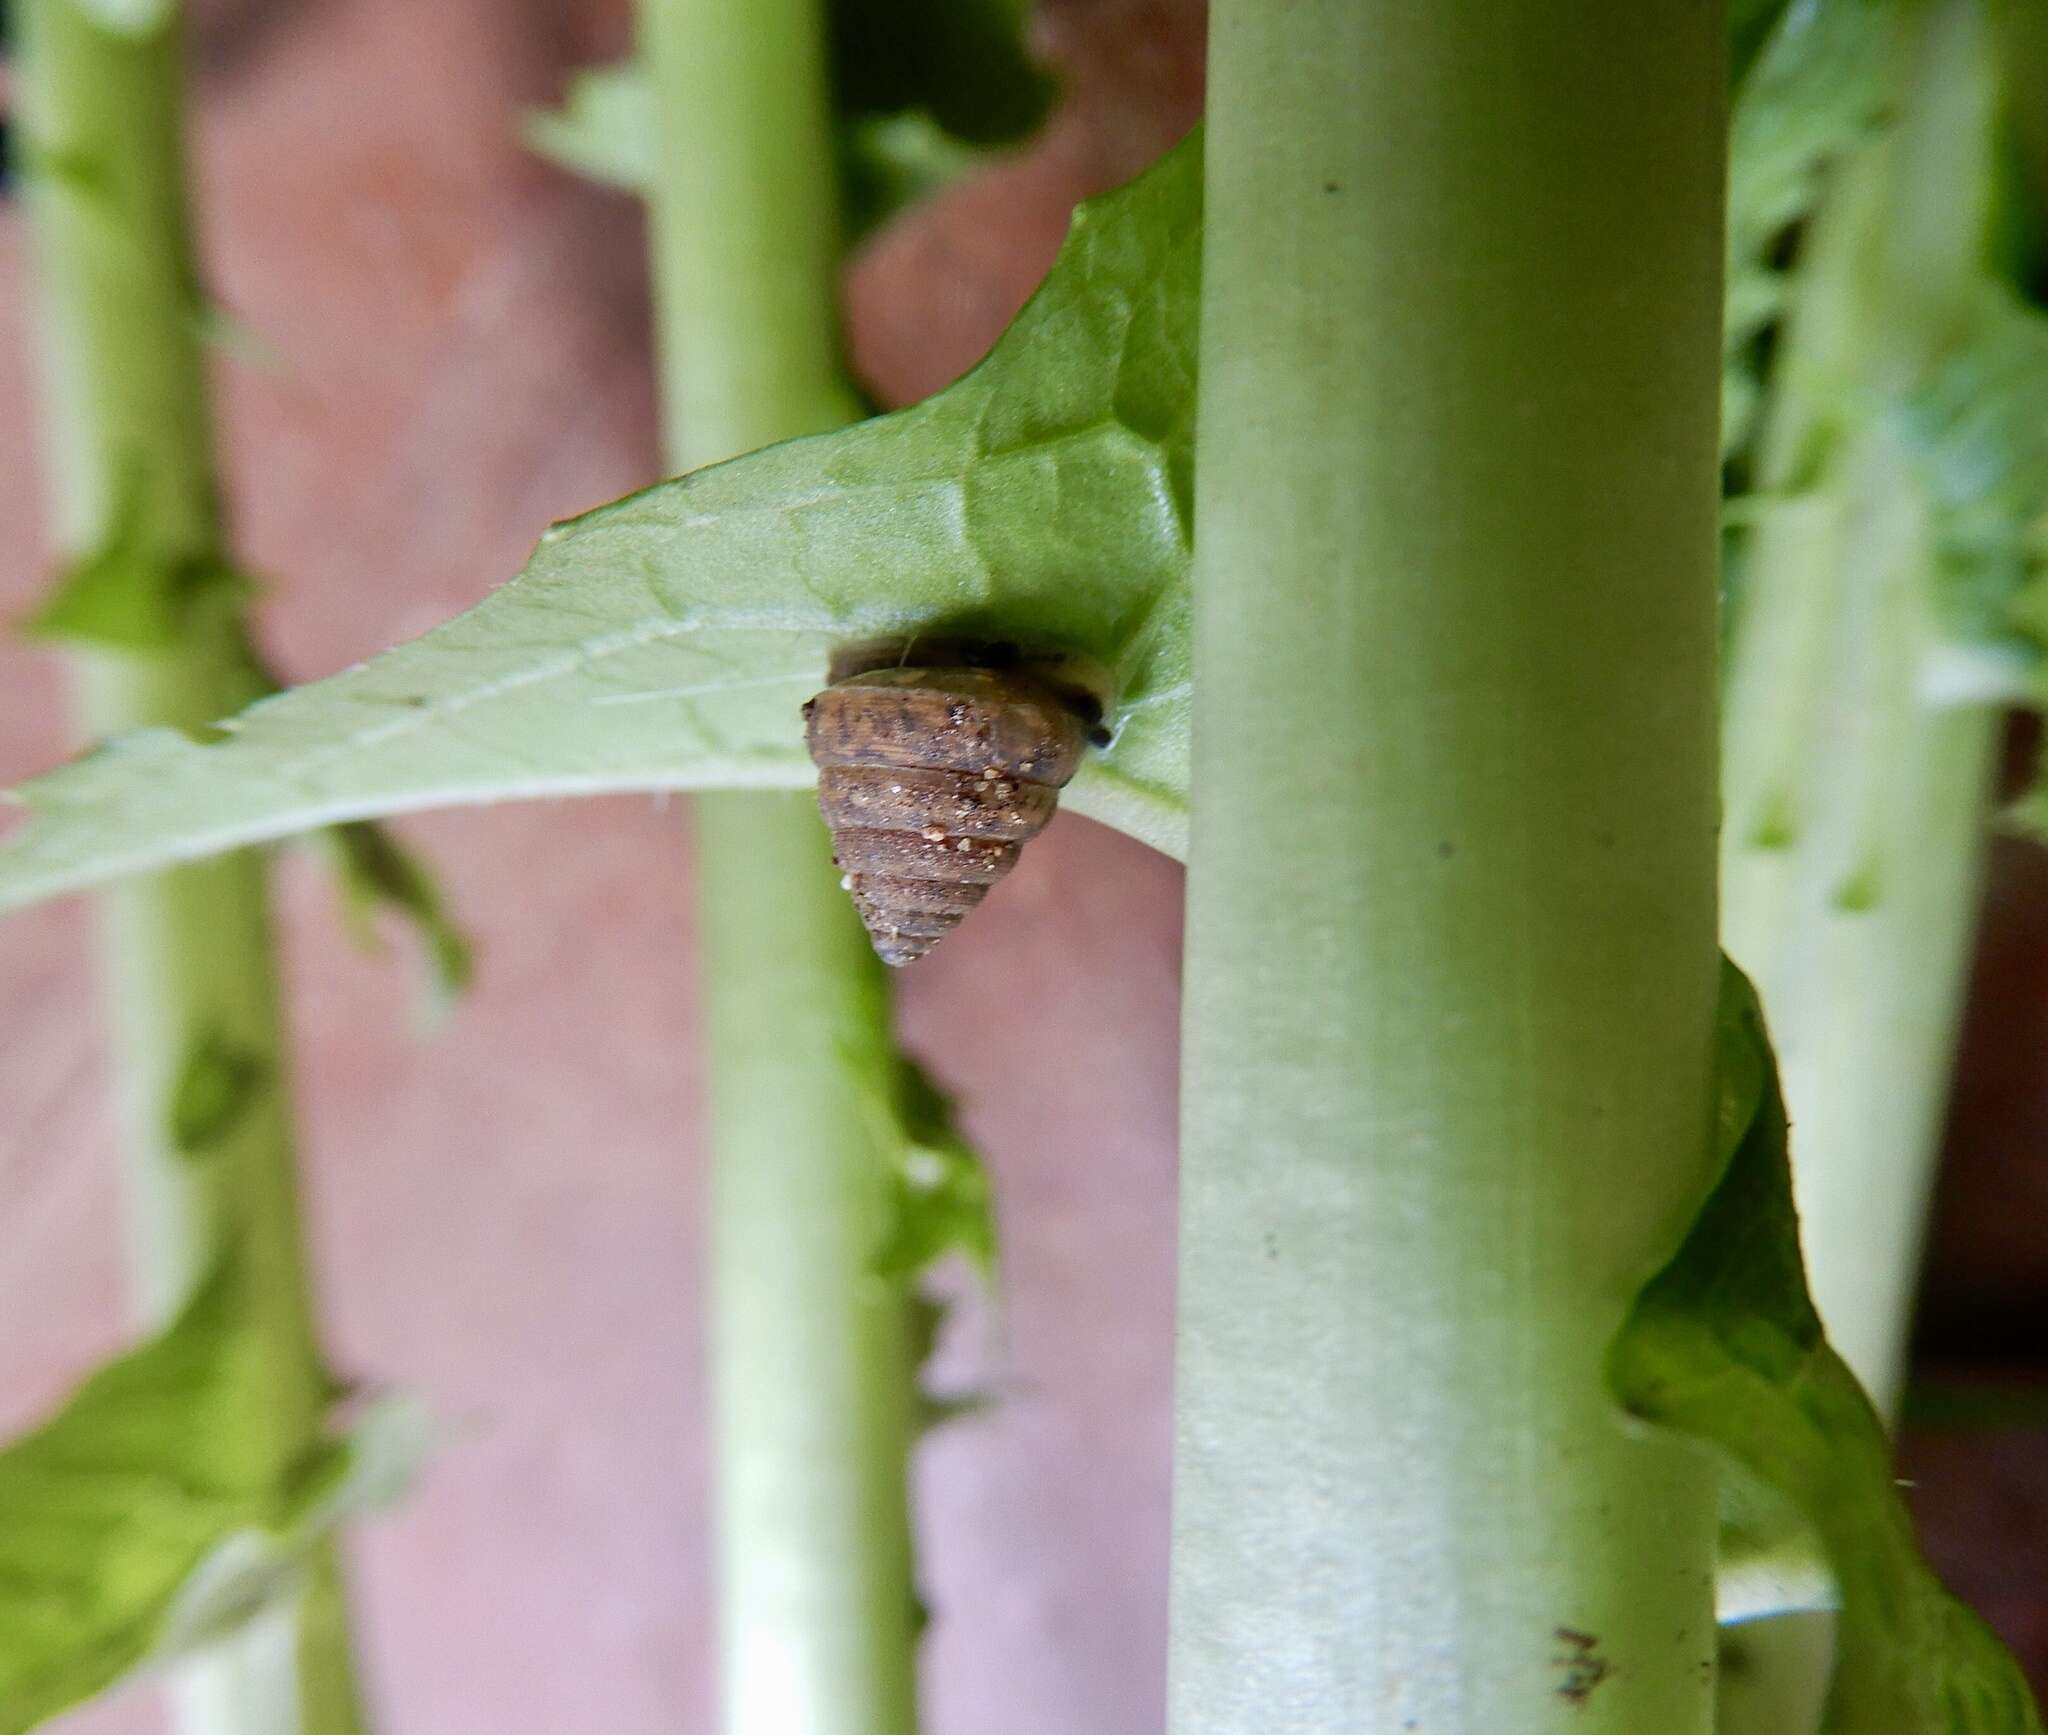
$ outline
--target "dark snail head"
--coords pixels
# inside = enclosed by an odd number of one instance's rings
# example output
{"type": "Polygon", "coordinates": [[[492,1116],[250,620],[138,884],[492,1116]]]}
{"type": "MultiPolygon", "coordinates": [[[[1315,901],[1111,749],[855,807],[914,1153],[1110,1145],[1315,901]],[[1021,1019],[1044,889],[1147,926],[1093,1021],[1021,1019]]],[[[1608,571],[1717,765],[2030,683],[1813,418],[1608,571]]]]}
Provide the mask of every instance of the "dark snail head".
{"type": "Polygon", "coordinates": [[[883,961],[895,966],[910,963],[933,948],[1013,866],[1022,844],[1045,826],[1056,808],[1057,792],[1076,771],[1098,709],[1088,696],[1015,666],[980,666],[963,658],[943,666],[883,667],[843,675],[805,706],[808,747],[819,772],[819,798],[844,881],[883,961]]]}

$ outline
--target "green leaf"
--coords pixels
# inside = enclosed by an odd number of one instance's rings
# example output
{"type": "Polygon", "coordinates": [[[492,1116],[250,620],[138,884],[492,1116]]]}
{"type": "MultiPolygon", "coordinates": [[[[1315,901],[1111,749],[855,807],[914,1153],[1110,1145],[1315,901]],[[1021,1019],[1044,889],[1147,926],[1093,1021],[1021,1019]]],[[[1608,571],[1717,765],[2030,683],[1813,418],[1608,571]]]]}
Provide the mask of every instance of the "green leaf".
{"type": "Polygon", "coordinates": [[[96,1372],[48,1422],[0,1451],[0,1735],[17,1735],[135,1670],[208,1644],[293,1595],[305,1552],[344,1519],[390,1499],[406,1477],[423,1443],[419,1412],[399,1402],[374,1407],[347,1430],[303,1450],[287,1449],[267,1421],[271,1358],[253,1291],[233,1265],[223,1265],[164,1333],[96,1372]]]}
{"type": "Polygon", "coordinates": [[[995,148],[1020,142],[1042,124],[1056,94],[1056,84],[1031,61],[1025,41],[1029,7],[1023,0],[835,0],[829,11],[834,104],[841,162],[842,202],[848,234],[856,239],[994,158],[995,148]]]}
{"type": "MultiPolygon", "coordinates": [[[[1024,40],[1029,7],[1012,0],[837,0],[829,12],[833,98],[847,233],[855,238],[992,158],[988,147],[1015,143],[1038,128],[1057,87],[1030,59],[1024,40]]],[[[652,88],[643,66],[631,61],[576,73],[561,108],[531,113],[522,129],[529,148],[560,166],[606,185],[642,193],[653,183],[660,148],[652,88]]]]}
{"type": "Polygon", "coordinates": [[[309,840],[324,857],[342,895],[347,923],[357,944],[367,950],[377,949],[376,916],[385,911],[405,921],[416,933],[424,963],[423,1022],[430,1028],[446,1018],[473,978],[474,958],[468,938],[450,917],[436,881],[419,858],[402,847],[385,828],[366,821],[351,821],[323,829],[309,840]]]}
{"type": "Polygon", "coordinates": [[[208,1026],[188,1045],[172,1089],[169,1114],[172,1144],[187,1159],[202,1158],[229,1139],[272,1082],[275,1070],[269,1055],[239,1042],[220,1028],[208,1026]]]}
{"type": "Polygon", "coordinates": [[[656,119],[652,86],[641,64],[629,61],[575,73],[561,109],[534,111],[526,117],[522,133],[527,147],[563,168],[603,184],[638,193],[653,184],[657,156],[656,119]]]}
{"type": "Polygon", "coordinates": [[[1986,1626],[1941,1586],[1918,1549],[1893,1473],[1885,1429],[1852,1374],[1827,1343],[1804,1281],[1791,1188],[1785,1110],[1755,993],[1732,965],[1724,965],[1714,1130],[1725,1167],[1684,1243],[1637,1299],[1609,1354],[1609,1378],[1617,1397],[1635,1416],[1715,1445],[1809,1522],[1825,1549],[1840,1597],[1837,1661],[1825,1728],[1836,1735],[1883,1730],[1901,1735],[2037,1735],[2042,1726],[2022,1674],[1986,1626]]]}
{"type": "MultiPolygon", "coordinates": [[[[0,909],[164,863],[341,820],[444,804],[606,790],[799,785],[811,779],[798,739],[797,704],[822,680],[830,647],[850,639],[963,630],[1061,644],[1096,661],[1113,692],[1111,749],[1089,759],[1068,804],[1176,853],[1186,828],[1187,596],[1201,192],[1197,135],[1129,188],[1085,206],[1047,282],[987,360],[964,381],[911,410],[709,468],[554,528],[523,574],[475,611],[365,667],[252,707],[218,745],[163,731],[128,737],[22,791],[39,817],[0,853],[0,909]]],[[[1869,121],[1866,102],[1829,97],[1829,68],[1867,69],[1879,0],[1807,0],[1780,20],[1743,94],[1733,230],[1752,251],[1803,208],[1820,161],[1869,121]]]]}
{"type": "MultiPolygon", "coordinates": [[[[302,840],[322,861],[341,895],[344,921],[358,948],[373,952],[381,949],[376,918],[390,914],[412,930],[422,963],[419,1024],[429,1032],[444,1022],[468,987],[474,974],[474,953],[466,935],[451,918],[435,877],[417,855],[401,846],[385,827],[363,819],[324,827],[302,840]]],[[[249,660],[259,694],[281,692],[281,685],[251,649],[249,660]]]]}
{"type": "Polygon", "coordinates": [[[1089,661],[1107,690],[1111,745],[1091,757],[1065,796],[1068,805],[1176,852],[1185,836],[1188,734],[1188,599],[1201,187],[1198,137],[1125,189],[1082,207],[1051,275],[988,358],[960,383],[906,411],[701,470],[549,530],[525,572],[468,614],[362,667],[254,704],[205,743],[170,728],[127,735],[20,791],[34,816],[0,847],[0,910],[109,878],[349,819],[439,805],[603,790],[807,785],[813,774],[801,742],[800,703],[822,683],[833,647],[867,639],[959,634],[1057,645],[1089,661]]]}
{"type": "MultiPolygon", "coordinates": [[[[860,1093],[876,1141],[888,1164],[885,1225],[870,1265],[875,1276],[901,1290],[907,1310],[910,1367],[920,1376],[930,1359],[949,1306],[923,1292],[923,1279],[948,1256],[961,1253],[984,1285],[994,1288],[997,1259],[997,1240],[989,1181],[980,1157],[955,1126],[953,1104],[921,1068],[897,1051],[876,1057],[847,1056],[846,1077],[860,1093]]],[[[984,1393],[936,1394],[920,1385],[916,1396],[920,1432],[983,1408],[987,1401],[984,1393]]]]}
{"type": "Polygon", "coordinates": [[[111,171],[103,158],[82,148],[63,148],[40,144],[22,128],[9,133],[9,169],[25,181],[35,179],[75,200],[96,217],[104,219],[118,209],[111,171]]]}
{"type": "Polygon", "coordinates": [[[936,1352],[938,1339],[953,1310],[944,1302],[915,1290],[905,1297],[907,1320],[906,1340],[909,1364],[918,1380],[914,1394],[914,1429],[920,1437],[950,1422],[986,1411],[995,1400],[985,1389],[937,1394],[921,1383],[921,1377],[936,1352]]]}
{"type": "Polygon", "coordinates": [[[153,468],[133,452],[117,469],[110,522],[100,546],[69,564],[44,603],[23,624],[27,635],[74,647],[149,655],[170,652],[220,665],[229,679],[244,689],[242,703],[276,689],[257,665],[240,620],[264,586],[213,545],[162,547],[147,533],[160,480],[153,468]]]}
{"type": "MultiPolygon", "coordinates": [[[[1986,281],[1977,313],[1908,388],[1880,406],[1926,490],[1934,518],[1937,562],[1935,601],[1944,627],[1962,643],[2008,652],[2007,663],[2025,668],[2039,684],[2042,647],[2048,646],[2048,584],[2043,584],[2042,526],[2048,519],[2048,318],[2001,285],[1986,281]]],[[[2020,697],[2009,688],[1991,696],[2020,697]]]]}
{"type": "Polygon", "coordinates": [[[871,1105],[880,1143],[893,1155],[888,1230],[873,1262],[876,1274],[896,1283],[912,1283],[952,1252],[962,1253],[985,1280],[993,1277],[997,1250],[988,1179],[979,1156],[954,1125],[952,1104],[919,1067],[900,1054],[894,1057],[892,1099],[871,1105]]]}
{"type": "Polygon", "coordinates": [[[1891,0],[1799,0],[1770,17],[1766,7],[1738,4],[1731,8],[1731,28],[1737,53],[1761,36],[1735,95],[1730,137],[1723,445],[1730,452],[1745,442],[1757,403],[1755,341],[1783,310],[1787,280],[1774,255],[1786,231],[1810,211],[1821,194],[1828,166],[1881,127],[1892,95],[1891,73],[1895,8],[1891,0]]]}
{"type": "Polygon", "coordinates": [[[992,152],[959,142],[925,110],[910,110],[892,115],[855,117],[842,121],[839,130],[842,204],[848,235],[855,240],[993,159],[992,152]]]}
{"type": "Polygon", "coordinates": [[[1029,0],[833,0],[828,11],[834,109],[845,120],[923,111],[949,136],[968,144],[991,145],[1015,142],[1036,129],[1049,109],[1055,90],[1052,80],[1033,63],[1024,44],[1029,0]]]}
{"type": "Polygon", "coordinates": [[[112,543],[68,567],[51,597],[26,623],[26,631],[36,637],[118,650],[148,652],[166,650],[182,642],[195,621],[211,618],[220,607],[238,611],[258,590],[256,582],[217,555],[162,554],[118,535],[112,543]]]}
{"type": "MultiPolygon", "coordinates": [[[[659,148],[651,84],[642,65],[627,62],[575,74],[563,107],[529,114],[522,131],[526,144],[538,154],[565,169],[605,185],[644,195],[654,179],[659,148]]],[[[883,115],[858,114],[839,117],[837,128],[843,215],[849,239],[857,239],[897,213],[994,158],[990,151],[960,142],[923,109],[883,115]]]]}

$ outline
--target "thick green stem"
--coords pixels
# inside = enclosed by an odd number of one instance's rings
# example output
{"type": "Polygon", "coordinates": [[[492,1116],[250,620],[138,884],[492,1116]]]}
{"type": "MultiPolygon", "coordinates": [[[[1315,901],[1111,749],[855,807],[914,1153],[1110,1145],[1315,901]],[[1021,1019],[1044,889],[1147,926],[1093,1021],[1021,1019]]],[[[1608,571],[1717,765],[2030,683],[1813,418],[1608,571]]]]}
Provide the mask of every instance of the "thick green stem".
{"type": "MultiPolygon", "coordinates": [[[[156,571],[217,572],[228,565],[212,455],[197,276],[184,189],[180,35],[175,21],[137,40],[98,29],[67,0],[28,0],[17,12],[48,440],[46,464],[54,541],[69,558],[119,553],[156,571]]],[[[220,1258],[243,1259],[257,1289],[271,1372],[266,1414],[249,1419],[295,1450],[321,1430],[332,1389],[318,1352],[296,1198],[284,1044],[261,860],[248,854],[122,886],[100,899],[102,969],[129,1187],[136,1298],[144,1322],[161,1325],[220,1258]]],[[[182,1675],[172,1690],[192,1735],[348,1735],[362,1727],[336,1562],[330,1551],[318,1559],[280,1670],[275,1636],[226,1647],[182,1675]]],[[[152,651],[80,650],[73,657],[82,723],[94,737],[158,723],[198,728],[247,702],[252,678],[232,598],[197,595],[169,642],[152,651]]]]}
{"type": "Polygon", "coordinates": [[[1993,115],[1987,19],[1978,0],[1918,8],[1900,43],[1906,95],[1896,129],[1850,164],[1810,235],[1779,360],[1759,482],[1766,498],[1744,564],[1726,697],[1725,943],[1757,984],[1773,1031],[1797,1136],[1795,1174],[1809,1274],[1831,1338],[1884,1410],[1897,1405],[1925,1210],[1938,1150],[1975,913],[1999,709],[1979,696],[1943,690],[1949,634],[1940,618],[1932,510],[1891,427],[1861,405],[1910,386],[1979,305],[1993,115]]]}
{"type": "Polygon", "coordinates": [[[1700,1198],[1715,976],[1714,568],[1724,86],[1723,9],[1684,0],[1595,0],[1564,21],[1549,0],[1220,0],[1212,24],[1198,509],[1196,805],[1190,864],[1171,1714],[1176,1735],[1706,1731],[1711,1726],[1713,1472],[1685,1445],[1630,1435],[1603,1387],[1602,1358],[1627,1305],[1700,1198]]]}
{"type": "MultiPolygon", "coordinates": [[[[724,1726],[733,1735],[908,1735],[916,1726],[914,1598],[906,1484],[913,1411],[905,1300],[871,1271],[885,1229],[887,1160],[872,1114],[891,1059],[883,972],[831,866],[828,838],[808,795],[701,796],[693,804],[713,1110],[713,1354],[717,1417],[724,1726]]],[[[857,412],[839,364],[836,193],[826,116],[823,14],[816,0],[641,0],[641,38],[661,117],[661,167],[650,201],[668,454],[683,469],[848,420],[857,412]]]]}

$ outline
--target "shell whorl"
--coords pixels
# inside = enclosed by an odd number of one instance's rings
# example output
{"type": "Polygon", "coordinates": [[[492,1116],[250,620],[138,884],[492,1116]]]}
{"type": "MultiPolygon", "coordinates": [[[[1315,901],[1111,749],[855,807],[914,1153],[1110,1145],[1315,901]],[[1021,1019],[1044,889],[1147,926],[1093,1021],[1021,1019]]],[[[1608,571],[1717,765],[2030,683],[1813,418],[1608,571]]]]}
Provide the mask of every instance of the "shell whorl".
{"type": "Polygon", "coordinates": [[[1013,866],[1021,846],[1051,820],[1060,788],[1073,776],[1088,740],[1089,722],[1069,693],[1023,673],[967,666],[874,669],[836,681],[805,707],[808,746],[819,774],[819,799],[845,883],[879,954],[890,965],[909,964],[938,944],[1013,866]]]}

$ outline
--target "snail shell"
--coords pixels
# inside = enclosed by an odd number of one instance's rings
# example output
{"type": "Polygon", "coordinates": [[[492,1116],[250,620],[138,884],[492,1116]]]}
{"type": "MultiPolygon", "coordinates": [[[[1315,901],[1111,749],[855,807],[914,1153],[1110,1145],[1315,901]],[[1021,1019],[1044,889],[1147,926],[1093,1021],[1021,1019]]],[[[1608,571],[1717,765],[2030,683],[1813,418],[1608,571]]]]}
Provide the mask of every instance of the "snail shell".
{"type": "Polygon", "coordinates": [[[1045,826],[1055,811],[1058,789],[1072,778],[1090,737],[1090,702],[1082,695],[1015,669],[962,665],[870,669],[838,679],[804,707],[809,751],[819,770],[819,801],[834,842],[834,858],[880,957],[890,965],[906,965],[930,951],[1014,865],[1021,845],[1045,826]]]}

